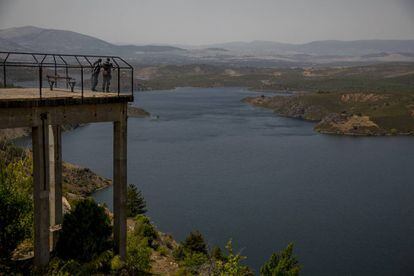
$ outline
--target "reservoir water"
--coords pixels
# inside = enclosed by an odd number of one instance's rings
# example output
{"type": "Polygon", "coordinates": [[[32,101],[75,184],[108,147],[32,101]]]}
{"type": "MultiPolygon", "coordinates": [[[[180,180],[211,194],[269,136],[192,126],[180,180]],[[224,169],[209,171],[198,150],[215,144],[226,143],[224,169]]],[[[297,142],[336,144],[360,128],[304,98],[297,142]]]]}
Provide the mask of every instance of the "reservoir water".
{"type": "MultiPolygon", "coordinates": [[[[245,262],[257,271],[272,253],[283,248],[291,241],[295,244],[295,252],[303,266],[303,275],[414,275],[414,139],[409,137],[390,137],[358,138],[320,135],[314,132],[312,123],[277,116],[268,110],[252,107],[239,101],[244,97],[258,94],[241,88],[209,89],[182,88],[172,91],[156,91],[136,94],[135,104],[152,113],[154,117],[145,119],[130,118],[128,124],[128,182],[137,185],[146,199],[151,219],[161,231],[170,233],[178,240],[182,240],[192,230],[196,229],[202,232],[209,245],[223,245],[231,238],[235,247],[249,257],[245,262]]],[[[112,178],[112,124],[91,124],[63,134],[63,159],[84,166],[106,177],[112,178]]],[[[112,188],[95,193],[96,200],[112,205],[112,188]]]]}

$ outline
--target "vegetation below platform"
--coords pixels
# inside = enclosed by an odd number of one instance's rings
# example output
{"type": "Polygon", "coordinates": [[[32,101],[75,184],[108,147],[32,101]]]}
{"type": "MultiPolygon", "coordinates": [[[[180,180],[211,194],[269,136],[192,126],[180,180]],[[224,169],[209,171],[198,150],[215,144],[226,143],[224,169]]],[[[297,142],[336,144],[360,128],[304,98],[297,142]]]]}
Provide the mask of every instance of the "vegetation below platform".
{"type": "MultiPolygon", "coordinates": [[[[39,269],[34,267],[32,262],[33,250],[33,199],[32,160],[28,151],[14,146],[9,143],[1,143],[0,154],[0,222],[0,274],[11,275],[19,274],[48,275],[177,275],[253,275],[252,270],[242,263],[245,257],[234,251],[230,240],[226,246],[226,253],[219,247],[214,247],[210,250],[200,232],[194,231],[181,243],[177,243],[172,236],[158,231],[145,215],[146,205],[141,193],[132,184],[128,188],[127,200],[128,216],[127,257],[124,261],[112,252],[112,215],[104,206],[100,206],[87,196],[97,189],[110,185],[110,181],[102,178],[89,170],[64,163],[64,195],[72,199],[64,205],[64,218],[56,249],[48,266],[39,269]]],[[[292,250],[292,244],[285,249],[272,255],[260,271],[260,275],[299,275],[300,266],[292,250]]]]}

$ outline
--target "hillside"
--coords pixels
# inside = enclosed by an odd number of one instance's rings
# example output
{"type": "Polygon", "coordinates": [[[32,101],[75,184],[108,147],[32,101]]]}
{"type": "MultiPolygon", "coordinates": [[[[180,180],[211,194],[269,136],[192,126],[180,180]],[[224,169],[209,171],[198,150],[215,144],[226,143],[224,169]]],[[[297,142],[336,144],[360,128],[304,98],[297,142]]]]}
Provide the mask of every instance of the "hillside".
{"type": "Polygon", "coordinates": [[[103,40],[90,36],[71,31],[50,29],[46,29],[30,26],[25,26],[0,30],[0,50],[9,51],[15,51],[22,50],[38,52],[65,53],[91,54],[114,55],[123,55],[129,57],[133,56],[137,52],[158,52],[181,51],[186,50],[169,46],[147,45],[143,46],[129,45],[121,46],[109,43],[103,40]]]}
{"type": "Polygon", "coordinates": [[[269,53],[288,54],[297,53],[311,55],[320,55],[359,56],[382,52],[393,53],[414,53],[414,40],[363,40],[349,41],[327,40],[325,41],[317,41],[301,44],[292,44],[267,41],[237,42],[233,42],[210,45],[207,46],[211,47],[218,47],[230,50],[260,54],[269,53]]]}
{"type": "Polygon", "coordinates": [[[268,97],[262,96],[245,98],[243,101],[252,105],[271,109],[278,115],[317,122],[315,130],[321,133],[357,136],[376,135],[374,136],[389,135],[414,135],[414,93],[361,93],[353,92],[351,93],[304,93],[291,96],[280,96],[268,97]]]}
{"type": "Polygon", "coordinates": [[[414,92],[414,63],[385,63],[376,65],[349,67],[327,67],[317,68],[313,67],[301,68],[283,68],[278,69],[272,68],[234,67],[227,65],[209,65],[203,64],[138,67],[135,74],[139,80],[139,84],[142,90],[171,89],[178,87],[246,87],[256,91],[310,91],[319,92],[323,91],[334,92],[414,92]]]}
{"type": "Polygon", "coordinates": [[[380,62],[414,62],[414,40],[368,40],[346,41],[318,41],[302,44],[293,44],[268,41],[234,42],[196,46],[188,45],[178,47],[167,45],[117,45],[92,36],[65,30],[47,29],[30,26],[24,26],[0,30],[0,51],[18,51],[89,54],[102,55],[118,55],[142,64],[170,64],[174,65],[199,63],[214,64],[229,64],[240,67],[277,67],[282,68],[312,66],[316,64],[330,65],[359,64],[368,64],[380,62]]]}

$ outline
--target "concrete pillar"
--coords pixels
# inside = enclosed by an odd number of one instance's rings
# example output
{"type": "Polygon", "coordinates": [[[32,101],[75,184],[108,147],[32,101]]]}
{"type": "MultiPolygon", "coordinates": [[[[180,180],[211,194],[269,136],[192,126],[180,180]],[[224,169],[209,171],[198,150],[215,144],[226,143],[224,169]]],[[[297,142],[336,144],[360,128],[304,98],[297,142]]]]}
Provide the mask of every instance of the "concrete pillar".
{"type": "Polygon", "coordinates": [[[125,260],[126,256],[126,246],[127,224],[126,209],[127,187],[127,118],[126,113],[122,117],[122,120],[114,122],[113,157],[113,200],[114,222],[114,253],[119,254],[122,260],[125,260]]]}
{"type": "Polygon", "coordinates": [[[41,267],[47,264],[50,258],[49,247],[50,205],[49,207],[50,188],[49,184],[50,180],[49,161],[49,138],[48,115],[47,113],[41,113],[41,125],[32,128],[33,165],[34,198],[34,260],[35,266],[41,267]]]}
{"type": "Polygon", "coordinates": [[[62,198],[62,174],[61,141],[61,127],[56,125],[57,126],[49,126],[49,153],[50,175],[50,227],[51,225],[50,241],[51,251],[55,248],[57,241],[60,228],[63,221],[62,198]]]}

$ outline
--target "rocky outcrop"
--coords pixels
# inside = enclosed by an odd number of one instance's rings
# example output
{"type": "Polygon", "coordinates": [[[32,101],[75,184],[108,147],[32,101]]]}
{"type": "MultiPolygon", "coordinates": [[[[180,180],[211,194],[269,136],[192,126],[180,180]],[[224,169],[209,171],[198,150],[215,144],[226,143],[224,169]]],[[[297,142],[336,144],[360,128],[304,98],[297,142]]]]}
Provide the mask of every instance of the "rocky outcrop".
{"type": "Polygon", "coordinates": [[[295,118],[302,119],[310,121],[319,121],[330,113],[324,108],[320,106],[316,105],[311,105],[307,104],[300,100],[300,96],[282,96],[266,97],[262,95],[258,97],[248,97],[242,100],[252,105],[257,106],[273,109],[278,115],[295,118]]]}
{"type": "Polygon", "coordinates": [[[68,163],[64,162],[63,165],[63,170],[62,174],[63,178],[63,189],[64,193],[68,198],[69,200],[76,199],[89,196],[94,192],[101,189],[112,185],[112,181],[108,179],[102,177],[98,175],[89,169],[68,163]]]}
{"type": "Polygon", "coordinates": [[[26,136],[30,134],[30,129],[28,128],[15,128],[11,129],[0,129],[0,141],[3,141],[15,139],[17,138],[26,136]]]}
{"type": "Polygon", "coordinates": [[[127,112],[129,117],[141,118],[145,117],[149,117],[150,115],[150,113],[141,108],[140,108],[133,106],[128,106],[128,108],[127,112]]]}
{"type": "MultiPolygon", "coordinates": [[[[395,128],[391,128],[387,129],[382,126],[374,119],[366,115],[359,111],[355,112],[355,107],[368,112],[380,108],[387,108],[390,106],[389,99],[389,95],[366,93],[351,93],[347,94],[333,94],[327,97],[315,94],[302,94],[290,96],[281,96],[267,97],[263,96],[255,97],[247,97],[242,101],[252,105],[271,109],[278,115],[318,122],[315,128],[316,131],[326,134],[332,134],[358,136],[401,135],[413,135],[414,131],[402,128],[399,130],[395,128]]],[[[410,117],[414,117],[414,106],[407,106],[410,117]]]]}
{"type": "Polygon", "coordinates": [[[333,113],[325,117],[315,126],[315,130],[321,133],[330,134],[337,134],[357,136],[383,135],[385,135],[386,131],[382,129],[367,116],[350,115],[344,114],[339,114],[333,113]]]}
{"type": "Polygon", "coordinates": [[[342,102],[348,103],[352,102],[367,103],[372,103],[377,102],[385,99],[389,97],[387,95],[383,95],[370,93],[349,93],[347,94],[342,94],[340,99],[341,99],[342,102]]]}
{"type": "MultiPolygon", "coordinates": [[[[30,128],[13,128],[11,129],[0,129],[0,141],[6,141],[28,136],[32,133],[30,128]]],[[[77,125],[63,125],[62,128],[63,131],[69,131],[81,126],[80,124],[75,124],[77,125]]]]}
{"type": "Polygon", "coordinates": [[[409,114],[411,117],[414,117],[414,105],[409,105],[407,106],[409,114]]]}
{"type": "Polygon", "coordinates": [[[67,197],[62,197],[62,204],[63,214],[69,213],[71,210],[71,206],[69,202],[66,198],[67,197]]]}

